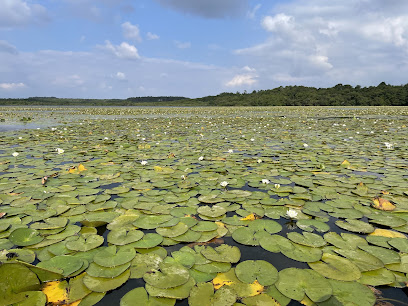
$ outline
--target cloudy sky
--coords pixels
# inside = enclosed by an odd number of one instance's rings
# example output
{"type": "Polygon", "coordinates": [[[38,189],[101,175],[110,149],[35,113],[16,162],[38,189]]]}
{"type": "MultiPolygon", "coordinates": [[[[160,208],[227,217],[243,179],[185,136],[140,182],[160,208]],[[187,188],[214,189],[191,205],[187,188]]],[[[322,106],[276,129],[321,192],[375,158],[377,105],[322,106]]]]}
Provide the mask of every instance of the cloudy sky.
{"type": "Polygon", "coordinates": [[[339,83],[366,86],[377,85],[381,82],[398,85],[408,83],[408,0],[136,0],[0,0],[0,97],[48,96],[94,98],[126,98],[131,96],[168,95],[199,97],[223,92],[250,91],[292,85],[330,87],[339,83]]]}

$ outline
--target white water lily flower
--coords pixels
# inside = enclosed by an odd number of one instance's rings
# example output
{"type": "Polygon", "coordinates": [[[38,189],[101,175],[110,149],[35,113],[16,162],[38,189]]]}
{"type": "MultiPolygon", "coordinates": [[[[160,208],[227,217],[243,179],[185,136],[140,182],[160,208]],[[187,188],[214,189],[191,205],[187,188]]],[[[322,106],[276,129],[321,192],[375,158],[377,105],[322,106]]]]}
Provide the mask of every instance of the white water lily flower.
{"type": "Polygon", "coordinates": [[[227,181],[223,181],[219,184],[223,187],[226,187],[229,183],[227,181]]]}
{"type": "Polygon", "coordinates": [[[104,137],[104,140],[109,140],[109,138],[108,137],[104,137]]]}
{"type": "Polygon", "coordinates": [[[266,179],[262,179],[262,184],[270,184],[270,180],[266,179]]]}
{"type": "Polygon", "coordinates": [[[273,186],[277,189],[281,188],[280,187],[280,184],[276,184],[273,186]]]}
{"type": "Polygon", "coordinates": [[[388,142],[384,142],[385,145],[387,149],[393,149],[393,144],[388,142]]]}
{"type": "Polygon", "coordinates": [[[252,141],[252,142],[256,140],[253,138],[251,138],[250,141],[252,141]]]}
{"type": "Polygon", "coordinates": [[[310,146],[309,145],[305,143],[302,145],[306,148],[310,146]]]}
{"type": "Polygon", "coordinates": [[[205,158],[202,156],[201,156],[197,159],[200,161],[201,161],[205,158]]]}
{"type": "Polygon", "coordinates": [[[140,163],[142,166],[147,165],[148,162],[146,160],[142,160],[140,163]]]}
{"type": "Polygon", "coordinates": [[[12,155],[14,157],[16,157],[20,154],[17,152],[13,152],[12,155]]]}
{"type": "Polygon", "coordinates": [[[60,148],[56,148],[57,153],[60,154],[64,153],[65,151],[65,150],[60,148]]]}
{"type": "Polygon", "coordinates": [[[286,216],[290,218],[290,219],[294,219],[297,218],[298,213],[297,211],[293,209],[289,209],[286,214],[286,216]]]}
{"type": "Polygon", "coordinates": [[[257,162],[258,163],[262,163],[263,162],[262,159],[258,159],[257,162]]]}
{"type": "Polygon", "coordinates": [[[234,152],[233,149],[229,149],[228,152],[229,153],[233,153],[234,152]]]}

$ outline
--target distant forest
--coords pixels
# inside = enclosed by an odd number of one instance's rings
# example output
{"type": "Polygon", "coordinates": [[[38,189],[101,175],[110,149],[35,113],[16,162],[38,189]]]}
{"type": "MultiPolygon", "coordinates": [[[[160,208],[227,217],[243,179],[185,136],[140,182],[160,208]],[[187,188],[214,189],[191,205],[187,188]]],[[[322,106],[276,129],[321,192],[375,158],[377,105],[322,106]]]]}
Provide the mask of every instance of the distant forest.
{"type": "Polygon", "coordinates": [[[78,99],[47,97],[33,97],[22,99],[0,99],[0,105],[51,105],[118,106],[371,106],[408,106],[408,84],[398,86],[390,85],[383,82],[376,86],[364,87],[339,84],[331,88],[319,88],[300,86],[292,86],[280,87],[269,90],[264,90],[254,91],[250,93],[229,93],[225,92],[215,96],[208,96],[195,99],[191,99],[183,97],[164,96],[156,97],[133,97],[125,99],[78,99]]]}

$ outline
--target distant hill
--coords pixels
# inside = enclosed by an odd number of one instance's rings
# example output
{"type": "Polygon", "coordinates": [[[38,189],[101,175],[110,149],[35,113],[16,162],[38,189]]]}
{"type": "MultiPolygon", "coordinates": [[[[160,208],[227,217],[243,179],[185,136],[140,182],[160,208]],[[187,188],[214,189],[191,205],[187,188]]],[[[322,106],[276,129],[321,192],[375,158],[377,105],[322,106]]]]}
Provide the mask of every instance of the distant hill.
{"type": "Polygon", "coordinates": [[[184,97],[171,96],[145,97],[132,97],[125,99],[76,99],[49,97],[33,97],[21,99],[0,99],[0,105],[57,105],[110,106],[367,106],[371,105],[386,106],[408,106],[408,84],[404,85],[389,85],[383,82],[376,86],[364,87],[339,84],[330,88],[320,88],[300,86],[294,86],[278,87],[273,89],[254,91],[250,93],[229,93],[225,92],[215,96],[208,96],[195,99],[191,99],[184,97]]]}

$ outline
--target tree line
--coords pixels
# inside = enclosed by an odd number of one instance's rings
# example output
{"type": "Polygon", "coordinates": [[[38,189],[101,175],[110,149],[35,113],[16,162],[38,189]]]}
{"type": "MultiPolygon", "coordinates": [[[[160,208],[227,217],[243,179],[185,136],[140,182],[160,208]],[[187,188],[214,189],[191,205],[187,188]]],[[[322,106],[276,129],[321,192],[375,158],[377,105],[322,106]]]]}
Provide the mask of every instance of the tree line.
{"type": "Polygon", "coordinates": [[[125,99],[79,99],[48,97],[34,97],[18,99],[0,99],[0,105],[57,105],[112,106],[371,106],[408,106],[408,84],[402,85],[389,85],[383,82],[376,86],[364,87],[339,84],[330,88],[320,88],[300,86],[294,86],[278,87],[273,89],[239,93],[240,92],[233,93],[225,92],[215,96],[208,96],[194,99],[178,96],[162,96],[132,97],[125,99]]]}

